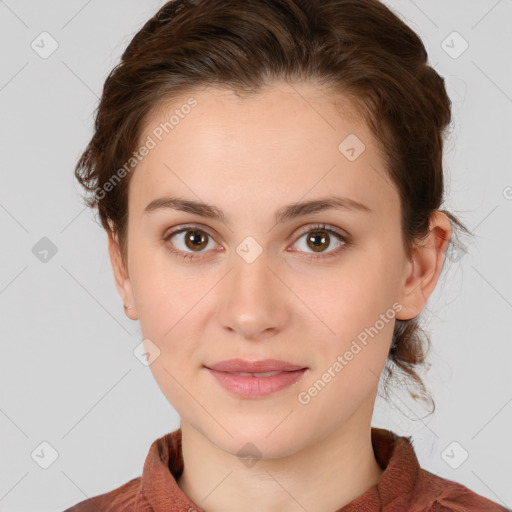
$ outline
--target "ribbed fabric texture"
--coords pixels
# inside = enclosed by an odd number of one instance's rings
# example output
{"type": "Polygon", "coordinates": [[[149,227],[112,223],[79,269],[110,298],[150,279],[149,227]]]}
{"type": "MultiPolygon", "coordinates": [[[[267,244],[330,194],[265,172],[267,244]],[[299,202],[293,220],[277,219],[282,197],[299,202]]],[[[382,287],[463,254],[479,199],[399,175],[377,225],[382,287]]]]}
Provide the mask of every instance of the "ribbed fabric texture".
{"type": "MultiPolygon", "coordinates": [[[[437,476],[420,468],[410,437],[401,437],[386,429],[372,428],[371,432],[372,444],[377,462],[384,470],[377,484],[370,488],[362,495],[341,508],[336,512],[510,512],[510,510],[473,492],[463,485],[437,476]]],[[[183,471],[183,460],[181,446],[181,428],[153,441],[145,461],[142,475],[107,493],[83,501],[63,512],[206,512],[184,495],[176,482],[183,471]]]]}

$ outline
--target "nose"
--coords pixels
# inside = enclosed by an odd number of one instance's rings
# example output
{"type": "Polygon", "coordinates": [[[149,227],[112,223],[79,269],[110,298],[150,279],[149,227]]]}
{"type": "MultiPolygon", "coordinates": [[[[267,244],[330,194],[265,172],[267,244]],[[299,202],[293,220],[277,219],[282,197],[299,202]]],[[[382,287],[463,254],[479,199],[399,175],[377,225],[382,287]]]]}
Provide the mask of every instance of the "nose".
{"type": "Polygon", "coordinates": [[[224,280],[220,296],[219,320],[224,328],[237,334],[242,338],[254,340],[264,339],[283,330],[290,317],[290,299],[293,295],[282,282],[287,280],[279,275],[279,271],[269,260],[265,250],[254,259],[245,258],[238,253],[233,255],[233,269],[224,280]]]}

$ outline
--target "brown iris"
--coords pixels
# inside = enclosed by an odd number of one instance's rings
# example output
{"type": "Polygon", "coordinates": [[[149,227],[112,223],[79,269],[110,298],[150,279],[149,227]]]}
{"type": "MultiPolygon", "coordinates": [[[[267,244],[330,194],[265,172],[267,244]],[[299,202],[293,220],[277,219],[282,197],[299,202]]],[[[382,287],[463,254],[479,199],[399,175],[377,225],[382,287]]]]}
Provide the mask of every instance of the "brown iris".
{"type": "Polygon", "coordinates": [[[329,235],[326,235],[326,231],[312,231],[307,238],[308,244],[311,248],[317,252],[319,252],[328,247],[329,243],[329,235]],[[314,245],[310,245],[310,241],[312,244],[314,245]],[[322,244],[320,245],[317,244],[322,244]]]}
{"type": "Polygon", "coordinates": [[[202,231],[198,230],[189,230],[185,232],[185,243],[189,249],[202,249],[208,244],[207,236],[209,236],[202,231]]]}

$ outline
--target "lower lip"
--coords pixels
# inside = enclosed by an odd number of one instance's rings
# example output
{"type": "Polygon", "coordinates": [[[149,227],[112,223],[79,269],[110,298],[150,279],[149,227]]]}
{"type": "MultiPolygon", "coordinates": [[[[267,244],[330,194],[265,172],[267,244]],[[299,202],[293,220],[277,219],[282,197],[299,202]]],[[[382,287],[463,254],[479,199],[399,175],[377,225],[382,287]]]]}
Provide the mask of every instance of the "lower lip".
{"type": "Polygon", "coordinates": [[[209,371],[225,389],[240,397],[249,398],[267,396],[290,386],[298,381],[306,371],[306,368],[294,371],[287,371],[268,377],[253,377],[237,375],[230,373],[218,371],[207,368],[209,371]]]}

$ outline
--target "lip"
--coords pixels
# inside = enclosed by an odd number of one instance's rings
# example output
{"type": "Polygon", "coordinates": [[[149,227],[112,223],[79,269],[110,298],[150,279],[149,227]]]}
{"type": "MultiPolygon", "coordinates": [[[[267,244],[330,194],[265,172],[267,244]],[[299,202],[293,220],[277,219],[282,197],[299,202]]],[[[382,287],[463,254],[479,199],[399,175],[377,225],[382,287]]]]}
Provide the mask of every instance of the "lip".
{"type": "Polygon", "coordinates": [[[259,373],[272,371],[289,372],[305,369],[306,367],[275,359],[268,359],[256,361],[251,361],[240,359],[229,359],[209,365],[205,365],[208,369],[223,372],[232,372],[259,373]]]}
{"type": "Polygon", "coordinates": [[[254,398],[267,396],[282,390],[294,384],[301,379],[308,368],[282,361],[274,360],[247,361],[239,359],[233,359],[224,361],[205,367],[223,388],[238,397],[247,398],[254,398]],[[267,372],[279,372],[274,375],[265,377],[236,375],[239,373],[264,373],[267,372]]]}

